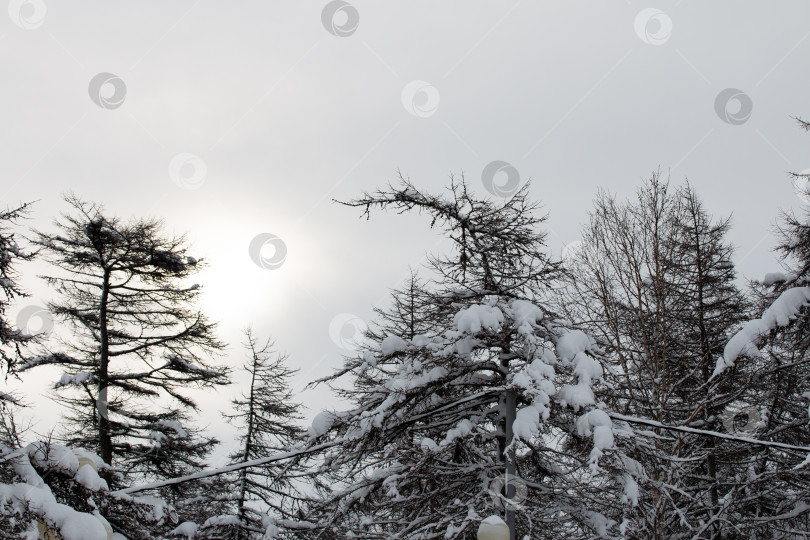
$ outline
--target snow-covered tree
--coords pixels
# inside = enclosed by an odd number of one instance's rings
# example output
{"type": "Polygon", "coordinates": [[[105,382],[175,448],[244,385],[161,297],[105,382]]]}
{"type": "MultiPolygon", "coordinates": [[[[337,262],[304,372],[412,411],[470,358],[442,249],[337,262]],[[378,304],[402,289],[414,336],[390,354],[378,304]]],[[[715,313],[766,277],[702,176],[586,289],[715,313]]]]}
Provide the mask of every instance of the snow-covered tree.
{"type": "MultiPolygon", "coordinates": [[[[395,291],[392,308],[379,312],[380,320],[369,333],[368,345],[336,374],[325,379],[354,406],[348,411],[326,411],[317,415],[308,433],[314,442],[335,442],[314,464],[322,495],[305,517],[312,530],[307,532],[299,521],[297,535],[309,538],[474,538],[480,520],[497,512],[516,522],[518,536],[584,538],[615,535],[625,506],[612,488],[622,464],[612,450],[615,434],[609,414],[596,402],[592,388],[602,379],[601,351],[594,341],[549,310],[546,298],[561,273],[560,265],[547,255],[536,206],[528,201],[528,184],[503,203],[475,198],[462,178],[451,180],[448,197],[420,192],[408,181],[345,204],[364,208],[366,216],[374,208],[424,212],[453,242],[455,249],[450,254],[431,257],[432,281],[426,284],[413,278],[402,291],[395,291]],[[340,385],[342,376],[352,377],[352,384],[340,385]]],[[[627,484],[632,497],[632,479],[621,477],[618,482],[627,484]]]]}
{"type": "MultiPolygon", "coordinates": [[[[588,330],[602,342],[611,364],[610,386],[604,397],[617,412],[666,424],[722,432],[724,410],[748,388],[742,377],[720,381],[711,379],[716,358],[744,315],[746,300],[735,284],[732,249],[725,238],[730,225],[728,220],[714,221],[706,212],[698,195],[687,185],[673,191],[657,173],[638,190],[636,200],[621,202],[604,191],[598,195],[577,256],[571,259],[572,276],[558,305],[570,316],[586,322],[588,330]]],[[[734,531],[721,502],[729,475],[734,476],[733,448],[710,437],[655,428],[653,437],[639,436],[622,440],[622,447],[642,468],[642,487],[633,525],[626,528],[629,538],[667,538],[700,530],[699,537],[720,538],[725,530],[734,531]]],[[[638,426],[640,432],[650,433],[649,428],[638,426]]]]}
{"type": "MultiPolygon", "coordinates": [[[[728,341],[714,371],[715,379],[727,380],[744,372],[751,381],[751,388],[739,398],[748,436],[765,441],[804,447],[810,447],[810,322],[810,208],[804,208],[801,214],[782,213],[776,230],[779,240],[776,248],[781,257],[782,270],[769,273],[761,280],[752,283],[752,291],[757,301],[756,314],[728,341]]],[[[730,519],[736,521],[740,537],[765,538],[797,538],[806,536],[810,526],[810,508],[805,497],[810,490],[810,460],[806,451],[765,445],[740,449],[735,464],[736,482],[728,484],[723,495],[730,519]]],[[[806,186],[810,175],[798,173],[792,176],[806,186]]],[[[810,132],[810,123],[799,120],[800,127],[810,132]]]]}
{"type": "Polygon", "coordinates": [[[99,473],[106,477],[120,476],[120,472],[114,470],[94,453],[81,449],[72,449],[47,441],[38,441],[17,449],[0,444],[0,530],[3,538],[14,539],[41,538],[60,538],[64,540],[107,540],[112,533],[120,533],[116,538],[143,540],[159,537],[177,521],[173,509],[158,497],[136,497],[112,492],[99,473]]]}
{"type": "Polygon", "coordinates": [[[209,358],[224,348],[215,335],[215,326],[194,304],[200,290],[197,284],[187,282],[201,268],[201,263],[187,254],[186,239],[165,234],[160,220],[136,218],[126,222],[106,215],[102,207],[71,196],[65,197],[72,211],[55,220],[56,233],[36,232],[34,240],[55,270],[45,278],[59,296],[48,305],[51,312],[66,323],[67,331],[60,332],[59,348],[20,363],[20,372],[46,365],[59,366],[64,372],[55,385],[60,400],[69,410],[64,438],[69,445],[96,450],[104,462],[132,473],[162,477],[179,476],[199,467],[215,441],[198,436],[185,422],[196,404],[186,391],[192,388],[212,388],[227,383],[227,369],[211,364],[209,358]]]}

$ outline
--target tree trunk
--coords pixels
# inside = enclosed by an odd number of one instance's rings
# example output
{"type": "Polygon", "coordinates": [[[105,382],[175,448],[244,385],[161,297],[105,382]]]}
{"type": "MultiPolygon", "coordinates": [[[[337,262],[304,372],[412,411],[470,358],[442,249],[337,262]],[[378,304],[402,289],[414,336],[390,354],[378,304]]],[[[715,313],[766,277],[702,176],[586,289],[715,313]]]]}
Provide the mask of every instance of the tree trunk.
{"type": "MultiPolygon", "coordinates": [[[[255,350],[253,346],[252,337],[249,336],[253,356],[252,363],[252,368],[249,398],[249,404],[247,430],[245,441],[243,457],[243,463],[250,459],[249,455],[252,447],[252,441],[254,429],[254,419],[255,413],[254,409],[255,401],[256,372],[258,368],[258,362],[255,350]]],[[[240,524],[244,525],[246,512],[245,503],[247,478],[248,470],[243,468],[240,472],[240,481],[238,505],[238,517],[240,524]]],[[[237,537],[241,540],[244,536],[244,531],[241,526],[237,537]]]]}
{"type": "Polygon", "coordinates": [[[113,451],[107,401],[109,361],[109,338],[107,324],[107,306],[110,284],[110,269],[105,269],[103,280],[103,287],[99,305],[100,353],[100,362],[98,376],[98,394],[96,408],[98,416],[99,440],[99,455],[105,463],[112,464],[113,451]]]}

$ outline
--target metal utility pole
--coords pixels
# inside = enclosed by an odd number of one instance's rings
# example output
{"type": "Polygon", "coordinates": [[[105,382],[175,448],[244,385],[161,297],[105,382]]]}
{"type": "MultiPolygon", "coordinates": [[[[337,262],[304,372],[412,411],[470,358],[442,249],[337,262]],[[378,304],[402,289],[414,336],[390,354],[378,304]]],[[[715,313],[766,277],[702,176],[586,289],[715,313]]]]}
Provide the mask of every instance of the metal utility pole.
{"type": "MultiPolygon", "coordinates": [[[[504,486],[506,499],[505,508],[505,521],[509,529],[509,540],[516,540],[515,516],[513,500],[515,496],[515,474],[516,470],[514,445],[512,446],[514,436],[513,425],[516,418],[516,405],[517,397],[513,391],[506,391],[502,397],[504,444],[502,451],[502,456],[505,461],[505,482],[504,486]]],[[[509,372],[509,360],[507,355],[502,355],[501,364],[507,376],[509,372]]]]}
{"type": "Polygon", "coordinates": [[[505,520],[509,530],[510,536],[510,540],[516,540],[515,515],[513,500],[516,492],[515,479],[516,468],[515,459],[515,450],[512,444],[514,435],[513,432],[513,426],[516,416],[516,396],[514,392],[508,390],[505,397],[505,433],[506,447],[510,449],[505,454],[506,464],[505,470],[506,478],[506,482],[505,486],[507,499],[505,520]]]}

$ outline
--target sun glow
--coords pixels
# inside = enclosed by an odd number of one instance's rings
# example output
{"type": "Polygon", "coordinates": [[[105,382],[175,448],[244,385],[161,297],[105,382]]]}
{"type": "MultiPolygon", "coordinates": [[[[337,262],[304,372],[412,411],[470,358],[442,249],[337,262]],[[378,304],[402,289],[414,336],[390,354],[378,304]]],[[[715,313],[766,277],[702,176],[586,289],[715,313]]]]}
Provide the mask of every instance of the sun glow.
{"type": "Polygon", "coordinates": [[[236,232],[207,236],[199,246],[204,254],[205,267],[199,272],[197,280],[202,288],[200,303],[203,310],[209,317],[221,324],[223,331],[238,330],[268,317],[277,317],[284,313],[295,311],[295,298],[304,283],[311,283],[315,269],[324,264],[299,236],[258,233],[245,228],[236,232]]]}

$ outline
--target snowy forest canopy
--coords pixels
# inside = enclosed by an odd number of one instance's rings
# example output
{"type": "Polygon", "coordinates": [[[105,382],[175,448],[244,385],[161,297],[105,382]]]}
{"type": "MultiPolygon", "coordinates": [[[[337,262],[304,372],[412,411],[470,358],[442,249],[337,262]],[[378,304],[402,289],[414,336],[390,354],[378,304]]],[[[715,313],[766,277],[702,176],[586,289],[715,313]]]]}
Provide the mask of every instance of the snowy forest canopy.
{"type": "MultiPolygon", "coordinates": [[[[502,515],[522,539],[806,538],[810,533],[810,370],[810,227],[807,214],[776,217],[782,267],[743,287],[736,279],[729,218],[715,218],[689,183],[674,185],[656,172],[626,201],[604,190],[596,195],[579,243],[559,260],[550,254],[543,229],[545,219],[526,184],[507,200],[479,199],[463,177],[452,178],[445,193],[427,193],[406,178],[344,204],[370,218],[375,211],[418,212],[453,244],[450,252],[436,253],[377,312],[356,354],[346,356],[342,369],[310,383],[330,388],[351,406],[322,412],[306,427],[289,383],[292,373],[272,328],[245,329],[242,365],[225,365],[216,324],[199,307],[200,288],[192,279],[207,263],[191,255],[186,238],[168,234],[159,220],[110,216],[101,205],[68,194],[65,211],[49,230],[26,230],[25,221],[37,204],[22,204],[0,212],[0,352],[6,377],[20,378],[54,365],[61,375],[50,383],[63,420],[52,436],[40,441],[14,417],[27,406],[25,394],[0,392],[0,529],[4,538],[58,537],[66,540],[120,538],[472,539],[485,518],[502,515]],[[191,389],[218,393],[235,370],[244,370],[250,381],[222,414],[239,430],[238,444],[226,468],[211,470],[206,461],[219,442],[203,433],[191,389]],[[6,315],[27,293],[17,284],[32,259],[47,261],[50,272],[43,277],[56,296],[48,306],[62,332],[49,341],[22,331],[6,315]]],[[[793,179],[805,186],[810,177],[797,173],[793,179]]]]}

